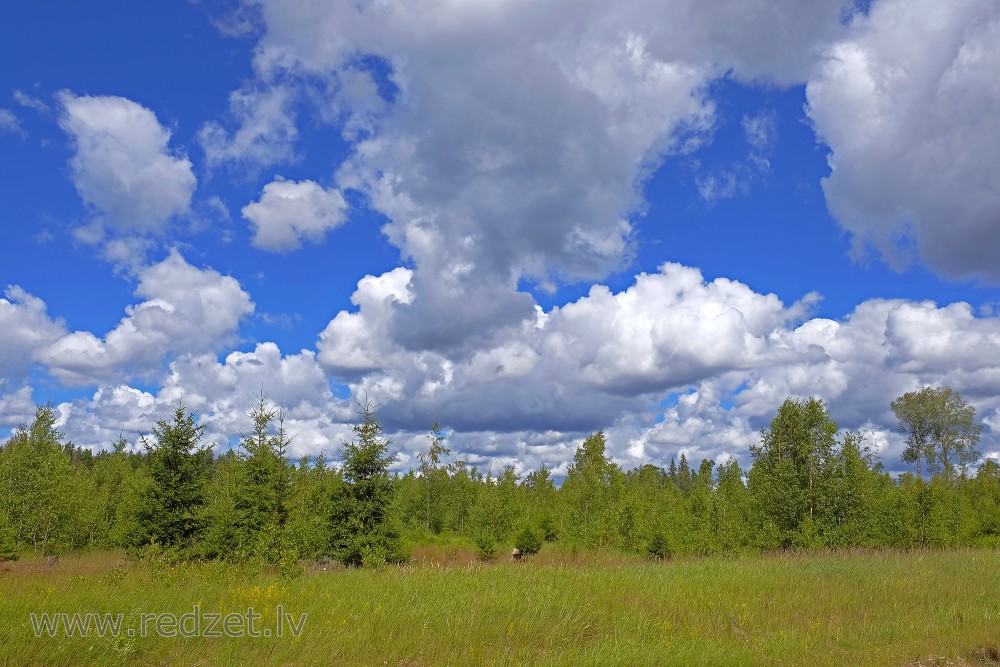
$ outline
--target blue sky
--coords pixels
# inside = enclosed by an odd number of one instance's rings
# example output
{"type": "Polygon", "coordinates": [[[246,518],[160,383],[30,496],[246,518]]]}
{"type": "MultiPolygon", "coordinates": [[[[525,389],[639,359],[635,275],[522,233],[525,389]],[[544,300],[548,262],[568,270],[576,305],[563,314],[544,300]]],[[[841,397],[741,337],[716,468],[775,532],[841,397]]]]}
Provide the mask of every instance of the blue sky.
{"type": "MultiPolygon", "coordinates": [[[[970,399],[990,428],[1000,417],[1000,289],[1000,194],[995,185],[1000,139],[997,123],[1000,16],[994,2],[970,0],[943,8],[926,1],[825,2],[812,9],[787,0],[660,4],[630,0],[611,12],[599,2],[324,4],[266,1],[258,3],[70,3],[0,7],[0,103],[0,218],[6,241],[0,248],[0,321],[8,341],[0,359],[0,423],[8,429],[29,419],[34,403],[57,402],[64,431],[79,444],[105,448],[122,429],[134,440],[180,399],[198,411],[216,444],[245,429],[245,409],[261,386],[288,412],[298,454],[333,453],[350,425],[354,400],[366,394],[378,402],[406,467],[435,420],[449,428],[454,447],[486,467],[564,467],[576,445],[591,430],[606,429],[612,454],[624,465],[663,464],[672,456],[748,459],[748,448],[785,396],[820,396],[845,428],[863,429],[890,469],[897,470],[901,442],[887,405],[898,394],[928,384],[950,384],[970,399]]],[[[981,449],[995,457],[1000,447],[988,427],[981,449]]]]}

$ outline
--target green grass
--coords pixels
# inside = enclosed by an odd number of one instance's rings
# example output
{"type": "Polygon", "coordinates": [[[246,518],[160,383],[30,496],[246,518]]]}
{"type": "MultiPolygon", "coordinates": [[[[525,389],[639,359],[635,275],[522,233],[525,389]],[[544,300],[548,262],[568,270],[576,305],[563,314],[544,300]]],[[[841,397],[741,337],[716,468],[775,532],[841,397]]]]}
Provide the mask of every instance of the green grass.
{"type": "Polygon", "coordinates": [[[128,562],[119,554],[95,553],[65,556],[53,566],[34,558],[3,564],[0,580],[0,665],[810,665],[991,664],[1000,642],[1000,551],[862,552],[680,560],[656,563],[603,554],[568,555],[546,547],[533,562],[461,565],[467,554],[421,550],[419,564],[379,571],[309,568],[303,576],[286,581],[274,573],[249,574],[217,563],[156,568],[128,562]],[[266,614],[262,623],[273,624],[273,610],[278,603],[294,615],[309,614],[299,638],[34,637],[29,620],[30,612],[122,612],[129,627],[145,612],[189,613],[196,604],[205,612],[244,611],[249,605],[266,614]]]}

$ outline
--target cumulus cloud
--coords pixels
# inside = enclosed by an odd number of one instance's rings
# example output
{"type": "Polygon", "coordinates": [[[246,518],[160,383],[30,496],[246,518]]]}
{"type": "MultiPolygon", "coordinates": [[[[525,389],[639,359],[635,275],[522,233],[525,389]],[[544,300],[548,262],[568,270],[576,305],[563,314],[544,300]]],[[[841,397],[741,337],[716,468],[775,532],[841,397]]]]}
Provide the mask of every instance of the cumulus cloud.
{"type": "Polygon", "coordinates": [[[898,267],[918,258],[947,276],[1000,278],[996,257],[1000,249],[1000,193],[993,177],[1000,168],[1000,126],[994,121],[1000,104],[1000,85],[995,74],[1000,68],[1000,7],[991,0],[965,0],[940,4],[929,0],[883,0],[873,4],[867,17],[857,17],[847,37],[831,46],[807,85],[808,113],[821,140],[830,146],[831,174],[823,183],[830,210],[853,237],[857,253],[871,246],[898,267]]]}
{"type": "Polygon", "coordinates": [[[682,387],[726,370],[748,369],[768,358],[770,339],[788,323],[806,315],[812,296],[788,308],[774,295],[759,295],[743,284],[723,279],[705,282],[698,270],[667,263],[658,274],[640,274],[631,288],[617,294],[596,285],[585,298],[545,313],[536,308],[532,319],[506,327],[502,335],[463,355],[448,355],[435,351],[408,349],[393,339],[393,320],[408,306],[411,271],[402,269],[362,280],[352,299],[359,311],[339,313],[319,338],[319,361],[331,372],[386,404],[386,416],[401,427],[414,428],[435,418],[462,430],[516,430],[530,427],[543,431],[582,431],[610,425],[637,399],[675,387],[682,387]]]}
{"type": "MultiPolygon", "coordinates": [[[[9,427],[15,427],[30,423],[34,415],[36,407],[31,387],[25,386],[9,393],[0,394],[0,426],[9,427]]],[[[4,383],[0,381],[0,390],[4,389],[4,383]]]]}
{"type": "Polygon", "coordinates": [[[325,374],[310,350],[284,357],[274,343],[265,343],[248,352],[232,352],[221,362],[212,354],[185,354],[172,361],[161,388],[154,394],[124,385],[110,385],[99,388],[92,397],[60,404],[60,424],[76,443],[100,449],[108,448],[122,432],[131,443],[137,444],[142,433],[148,433],[156,420],[168,418],[174,407],[180,404],[197,413],[201,424],[206,425],[205,442],[223,450],[253,428],[246,412],[263,390],[270,403],[284,410],[286,431],[294,437],[289,453],[293,456],[325,454],[329,458],[335,456],[342,441],[351,437],[350,424],[355,417],[350,400],[334,398],[325,374]]]}
{"type": "MultiPolygon", "coordinates": [[[[748,463],[748,449],[786,397],[822,397],[844,428],[864,430],[891,470],[898,470],[902,442],[888,404],[898,395],[928,385],[951,385],[976,406],[982,419],[1000,418],[1000,318],[977,316],[969,305],[875,299],[860,304],[845,319],[808,318],[815,294],[788,307],[773,295],[763,295],[738,282],[722,279],[706,282],[696,269],[667,264],[656,274],[641,274],[632,286],[618,294],[598,285],[578,301],[543,312],[538,308],[532,321],[505,329],[505,335],[465,356],[410,350],[392,340],[392,320],[414,295],[408,290],[412,272],[404,269],[362,280],[354,296],[357,312],[340,312],[320,338],[318,360],[330,372],[384,405],[384,416],[393,429],[418,430],[435,419],[457,430],[462,437],[492,433],[505,445],[494,453],[501,457],[527,456],[529,468],[541,459],[513,446],[516,432],[558,433],[564,442],[599,428],[609,429],[613,453],[626,464],[664,463],[683,450],[691,458],[739,458],[748,463]],[[666,408],[648,410],[667,397],[666,408]]],[[[983,447],[996,449],[992,433],[986,433],[983,447]]]]}
{"type": "Polygon", "coordinates": [[[822,43],[843,31],[842,19],[851,2],[830,1],[807,7],[792,1],[654,3],[632,0],[609,7],[605,3],[556,0],[532,4],[458,5],[431,0],[411,5],[301,4],[272,0],[258,3],[264,32],[256,51],[257,90],[285,96],[291,88],[319,106],[319,116],[337,124],[354,150],[337,171],[337,186],[364,192],[372,206],[390,220],[383,230],[415,268],[410,287],[415,296],[398,320],[396,339],[412,350],[446,350],[489,339],[506,327],[532,320],[533,303],[516,289],[523,277],[545,285],[598,278],[629,265],[633,251],[633,218],[643,213],[642,184],[664,159],[696,149],[710,135],[716,117],[707,84],[721,76],[786,82],[803,77],[822,43]],[[483,308],[462,308],[472,300],[483,308]]]}
{"type": "Polygon", "coordinates": [[[188,211],[196,182],[191,163],[184,155],[169,148],[171,132],[161,125],[152,111],[126,98],[111,96],[78,96],[63,91],[59,96],[63,111],[59,123],[71,137],[75,151],[70,163],[74,185],[84,201],[96,210],[101,230],[121,235],[147,236],[162,233],[170,219],[188,211]]]}
{"type": "Polygon", "coordinates": [[[335,188],[325,189],[312,180],[288,181],[279,177],[264,186],[259,200],[246,205],[242,210],[243,216],[250,221],[253,232],[252,243],[261,249],[274,252],[288,252],[299,248],[303,239],[319,242],[329,230],[344,223],[347,204],[342,194],[335,188]]]}
{"type": "MultiPolygon", "coordinates": [[[[968,399],[988,426],[981,448],[988,453],[999,449],[992,426],[1000,422],[1000,317],[976,315],[968,305],[876,299],[863,302],[842,320],[809,317],[813,294],[792,305],[729,279],[706,281],[696,269],[667,263],[658,273],[638,275],[633,285],[617,294],[599,285],[577,301],[544,312],[538,308],[530,322],[507,328],[503,337],[461,356],[407,348],[391,339],[392,320],[411,298],[412,270],[402,269],[362,279],[353,298],[357,310],[338,314],[320,339],[317,350],[285,355],[271,342],[247,352],[232,352],[221,361],[212,353],[176,354],[155,395],[120,383],[102,387],[93,397],[58,406],[73,440],[86,445],[107,447],[123,427],[132,434],[145,431],[180,401],[199,413],[214,443],[224,446],[247,429],[246,408],[261,389],[288,412],[287,430],[295,436],[294,455],[334,455],[356,417],[350,399],[336,397],[330,389],[330,375],[347,382],[354,397],[367,396],[382,406],[380,415],[401,453],[397,466],[409,466],[426,446],[426,431],[435,420],[450,428],[452,448],[484,469],[514,463],[521,474],[543,462],[561,472],[584,436],[603,427],[609,434],[609,453],[624,465],[665,464],[685,452],[689,460],[736,458],[749,465],[749,448],[786,397],[821,397],[844,429],[863,430],[890,470],[899,471],[903,441],[888,405],[894,397],[922,386],[948,384],[968,399]]],[[[28,397],[17,393],[10,401],[24,404],[28,397]]]]}
{"type": "Polygon", "coordinates": [[[5,298],[0,298],[0,329],[3,333],[3,343],[0,347],[0,378],[15,381],[23,380],[42,349],[61,338],[66,333],[64,325],[61,321],[52,319],[48,314],[46,304],[39,298],[30,294],[18,286],[9,286],[5,292],[5,298]]]}
{"type": "Polygon", "coordinates": [[[175,249],[162,262],[139,270],[136,294],[145,300],[126,309],[126,315],[114,329],[101,338],[88,331],[77,331],[58,338],[37,353],[37,358],[48,367],[50,373],[65,384],[76,385],[98,384],[111,380],[138,376],[148,378],[157,371],[168,353],[194,353],[216,349],[233,342],[240,320],[254,311],[254,305],[249,296],[234,278],[222,275],[211,269],[200,269],[188,264],[175,249]]]}
{"type": "MultiPolygon", "coordinates": [[[[126,415],[139,424],[181,399],[198,410],[219,443],[245,428],[244,407],[261,387],[288,410],[299,453],[332,452],[352,418],[349,402],[331,395],[328,375],[375,399],[409,462],[435,419],[454,429],[453,447],[486,466],[518,461],[521,472],[542,462],[564,465],[585,433],[607,427],[611,453],[623,462],[664,464],[683,450],[691,459],[741,457],[786,396],[820,396],[846,428],[865,428],[890,463],[901,444],[887,405],[897,394],[926,384],[948,383],[970,398],[989,424],[1000,423],[999,319],[975,315],[969,306],[878,299],[865,302],[840,321],[809,317],[814,294],[790,305],[733,280],[707,280],[695,269],[668,263],[618,293],[596,284],[584,298],[544,311],[518,286],[525,277],[542,285],[600,278],[630,263],[635,217],[643,214],[642,186],[663,161],[709,142],[717,119],[708,84],[721,77],[789,84],[810,78],[808,114],[831,151],[832,176],[824,183],[831,209],[860,241],[897,252],[899,234],[909,234],[929,262],[959,246],[993,252],[984,211],[998,210],[987,180],[995,131],[979,112],[995,104],[996,9],[980,0],[902,10],[902,0],[883,0],[848,22],[849,2],[802,3],[795,0],[685,0],[670,3],[549,0],[541,3],[295,3],[267,0],[259,4],[263,31],[254,62],[257,80],[231,95],[229,126],[208,122],[199,134],[210,167],[240,163],[256,169],[295,158],[295,104],[316,103],[320,118],[338,125],[351,150],[329,190],[312,181],[274,181],[244,211],[260,247],[284,251],[321,236],[343,219],[342,190],[354,189],[389,220],[383,229],[408,266],[360,280],[350,309],[337,314],[319,337],[316,350],[285,356],[271,343],[218,360],[212,341],[231,333],[253,305],[237,285],[213,334],[173,349],[154,335],[171,324],[143,327],[145,312],[186,324],[205,313],[152,290],[105,339],[75,335],[60,361],[86,360],[79,375],[111,382],[92,398],[65,406],[106,438],[126,415]],[[146,366],[171,359],[164,386],[154,395],[122,385],[115,369],[146,366]],[[954,238],[936,242],[943,210],[957,212],[954,238]],[[112,336],[159,351],[146,357],[112,336]],[[977,246],[969,229],[985,235],[977,246]]],[[[767,114],[743,118],[748,169],[766,173],[776,135],[767,114]]]]}
{"type": "MultiPolygon", "coordinates": [[[[947,385],[956,389],[976,407],[980,418],[988,419],[1000,409],[1000,357],[992,353],[1000,343],[1000,319],[975,317],[967,303],[940,306],[931,302],[874,299],[859,304],[850,315],[839,321],[819,318],[808,320],[797,327],[779,332],[773,339],[769,362],[728,378],[728,384],[714,379],[725,391],[721,394],[732,406],[715,418],[721,426],[734,417],[746,420],[756,430],[765,425],[786,396],[823,398],[842,427],[867,431],[871,443],[881,448],[882,458],[890,469],[900,469],[899,457],[903,444],[888,404],[900,394],[929,385],[947,385]]],[[[983,444],[996,448],[995,435],[986,433],[983,444]]]]}

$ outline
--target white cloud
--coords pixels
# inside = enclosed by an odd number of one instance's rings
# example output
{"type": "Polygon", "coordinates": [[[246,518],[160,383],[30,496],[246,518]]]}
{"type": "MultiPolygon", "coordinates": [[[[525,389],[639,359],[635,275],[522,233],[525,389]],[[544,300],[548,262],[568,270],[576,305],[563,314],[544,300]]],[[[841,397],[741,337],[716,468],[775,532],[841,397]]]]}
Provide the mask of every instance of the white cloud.
{"type": "Polygon", "coordinates": [[[48,105],[40,99],[30,95],[20,90],[15,90],[12,96],[13,100],[18,104],[23,107],[31,109],[39,113],[45,114],[49,113],[50,109],[48,105]]]}
{"type": "Polygon", "coordinates": [[[264,186],[259,200],[243,207],[242,215],[250,221],[253,232],[252,243],[259,248],[274,252],[289,252],[300,247],[302,239],[317,242],[321,240],[328,230],[335,228],[344,222],[347,204],[340,192],[334,188],[326,189],[311,180],[289,181],[279,178],[264,186]]]}
{"type": "Polygon", "coordinates": [[[294,149],[298,134],[291,107],[292,96],[289,90],[281,86],[272,86],[267,88],[246,88],[232,92],[229,100],[230,114],[237,123],[236,129],[230,133],[220,124],[215,122],[206,123],[199,132],[199,140],[205,153],[208,166],[214,168],[227,163],[233,163],[256,169],[291,161],[294,157],[294,149]]]}
{"type": "MultiPolygon", "coordinates": [[[[960,245],[995,255],[995,244],[968,242],[973,229],[989,233],[995,192],[987,187],[997,135],[980,111],[995,107],[996,11],[983,0],[937,5],[918,0],[921,12],[903,12],[901,0],[882,0],[848,26],[841,22],[849,3],[752,0],[603,3],[575,0],[457,4],[420,0],[411,4],[291,3],[267,0],[260,5],[265,31],[256,51],[256,80],[230,97],[231,129],[209,122],[199,134],[210,167],[231,163],[257,168],[295,158],[294,103],[318,103],[320,118],[338,124],[353,152],[335,171],[337,188],[360,190],[389,221],[384,232],[412,264],[359,281],[352,312],[339,312],[320,336],[316,351],[283,356],[271,343],[217,360],[213,341],[230,334],[253,305],[237,284],[217,310],[227,314],[199,338],[190,323],[212,315],[178,294],[150,292],[105,339],[78,335],[60,361],[83,363],[79,376],[118,379],[170,357],[170,372],[156,396],[118,385],[70,407],[111,434],[115,420],[147,421],[181,398],[200,412],[216,438],[225,439],[246,426],[240,415],[261,387],[288,410],[299,453],[331,452],[351,419],[348,402],[332,397],[325,373],[378,401],[408,461],[434,419],[456,429],[456,446],[484,465],[565,463],[584,432],[608,427],[612,453],[625,463],[665,463],[681,449],[693,458],[746,457],[746,448],[786,396],[821,396],[844,427],[871,429],[887,460],[899,454],[888,403],[902,392],[930,383],[951,383],[995,423],[1000,410],[1000,319],[974,316],[969,306],[877,300],[862,303],[844,320],[808,319],[812,295],[790,306],[732,280],[706,281],[697,270],[668,263],[617,294],[598,284],[579,300],[544,312],[517,285],[526,276],[541,283],[598,278],[630,262],[634,217],[643,213],[642,186],[663,161],[709,142],[717,118],[708,85],[720,77],[793,83],[809,76],[809,116],[833,152],[826,190],[831,209],[859,239],[889,246],[907,224],[930,262],[960,245]],[[937,242],[943,211],[957,210],[955,241],[937,242]],[[171,347],[156,335],[170,328],[185,347],[171,347]]],[[[322,235],[344,217],[340,192],[309,181],[274,181],[243,212],[255,227],[255,244],[285,251],[322,235]]],[[[765,115],[744,118],[749,168],[766,173],[775,139],[773,122],[765,115]]],[[[749,172],[716,173],[707,199],[745,188],[749,172]]],[[[58,366],[70,382],[77,370],[58,366]]]]}
{"type": "Polygon", "coordinates": [[[49,372],[65,384],[85,385],[138,376],[148,378],[158,371],[165,356],[170,353],[193,353],[218,349],[233,342],[241,319],[253,312],[254,306],[249,296],[234,278],[222,275],[211,269],[200,269],[189,265],[175,249],[162,262],[139,270],[136,294],[146,300],[125,310],[127,314],[114,329],[101,338],[88,331],[77,331],[59,338],[38,353],[38,358],[49,368],[49,372]]]}
{"type": "Polygon", "coordinates": [[[161,234],[172,217],[188,212],[196,181],[190,160],[169,148],[170,131],[161,125],[152,111],[128,99],[111,96],[77,96],[63,91],[59,96],[63,111],[59,123],[72,139],[75,151],[70,163],[74,185],[85,202],[97,210],[103,230],[122,235],[147,236],[161,234]]]}
{"type": "Polygon", "coordinates": [[[396,318],[404,314],[413,295],[410,291],[411,272],[405,269],[362,280],[352,300],[359,306],[358,312],[338,314],[319,338],[318,359],[327,369],[386,404],[386,417],[410,429],[437,419],[463,430],[500,430],[529,428],[575,432],[609,425],[638,400],[675,387],[681,387],[732,369],[748,369],[767,360],[773,334],[804,315],[812,297],[789,308],[773,295],[759,295],[740,283],[722,279],[706,283],[697,270],[667,263],[658,274],[641,274],[631,288],[618,294],[596,285],[585,298],[507,327],[477,348],[459,350],[450,355],[428,350],[410,350],[392,339],[396,318]]]}
{"type": "Polygon", "coordinates": [[[996,257],[1000,250],[1000,193],[995,184],[995,175],[1000,168],[1000,126],[995,121],[1000,102],[1000,7],[992,0],[965,0],[943,3],[928,0],[884,0],[874,3],[867,18],[857,17],[847,38],[832,45],[807,86],[809,115],[821,140],[829,145],[832,173],[823,183],[829,207],[840,223],[853,234],[857,253],[872,246],[896,266],[903,266],[917,255],[932,268],[950,276],[1000,278],[996,257]]]}
{"type": "MultiPolygon", "coordinates": [[[[327,374],[348,381],[354,397],[367,396],[382,406],[380,415],[402,453],[397,466],[412,465],[416,452],[425,449],[428,425],[437,420],[452,430],[452,448],[485,469],[515,462],[522,473],[542,463],[562,469],[583,436],[602,427],[609,433],[609,453],[628,467],[649,462],[661,466],[684,451],[689,460],[737,458],[749,464],[749,448],[786,396],[823,398],[843,428],[864,430],[889,470],[903,470],[899,457],[903,443],[888,405],[895,396],[928,384],[949,384],[969,400],[990,426],[1000,421],[1000,317],[976,317],[968,305],[874,299],[861,304],[845,319],[807,318],[812,295],[789,307],[740,283],[723,279],[706,282],[697,270],[668,263],[659,273],[639,275],[630,288],[615,294],[600,285],[575,302],[542,313],[476,348],[454,352],[412,351],[392,340],[393,320],[412,298],[412,271],[402,268],[360,281],[353,299],[357,312],[340,312],[320,338],[318,350],[283,356],[274,343],[262,343],[250,352],[230,352],[222,362],[213,353],[176,354],[155,395],[120,384],[103,387],[93,398],[59,406],[71,437],[81,444],[107,447],[123,427],[129,433],[144,431],[180,400],[200,414],[213,442],[223,445],[249,427],[244,412],[261,389],[288,412],[287,430],[295,436],[294,455],[334,454],[355,418],[350,400],[333,396],[327,374]]],[[[988,452],[998,449],[995,432],[987,430],[981,448],[988,452]]],[[[146,298],[175,299],[149,289],[146,298]]],[[[113,349],[110,333],[103,345],[113,349]]]]}
{"type": "MultiPolygon", "coordinates": [[[[36,407],[31,387],[25,386],[17,390],[0,396],[0,426],[15,427],[30,423],[34,416],[36,407]]],[[[4,388],[4,383],[0,380],[0,389],[4,388]]]]}
{"type": "MultiPolygon", "coordinates": [[[[498,457],[523,456],[528,468],[538,464],[525,431],[560,434],[564,441],[601,427],[609,430],[612,454],[628,466],[649,461],[662,465],[682,450],[691,458],[741,458],[748,463],[748,448],[787,396],[823,398],[842,427],[866,430],[890,469],[898,470],[901,441],[888,405],[897,395],[930,384],[948,384],[964,395],[986,419],[1000,408],[1000,317],[977,317],[966,303],[939,306],[934,303],[875,299],[862,303],[844,320],[806,319],[815,294],[789,307],[738,282],[723,279],[705,282],[697,270],[668,263],[658,274],[639,275],[633,286],[617,294],[596,285],[587,296],[510,328],[475,349],[452,352],[410,350],[392,339],[393,323],[414,296],[409,286],[414,273],[405,269],[361,281],[353,299],[358,312],[340,312],[320,338],[318,360],[332,373],[383,405],[383,415],[391,427],[418,431],[435,420],[456,429],[461,439],[495,437],[506,444],[495,452],[498,457]],[[670,407],[650,412],[647,407],[678,393],[670,407]],[[514,449],[514,432],[530,444],[514,449]]],[[[986,434],[983,447],[996,447],[992,434],[986,434]]]]}
{"type": "Polygon", "coordinates": [[[413,302],[409,286],[413,271],[400,267],[380,276],[366,276],[360,280],[351,300],[360,309],[353,314],[342,310],[328,325],[319,336],[318,359],[324,366],[340,374],[353,374],[389,368],[397,361],[399,356],[389,336],[389,326],[396,304],[407,304],[413,302]]]}
{"type": "Polygon", "coordinates": [[[325,454],[329,458],[336,454],[343,439],[351,438],[350,423],[355,417],[350,401],[334,398],[326,377],[310,350],[284,357],[273,343],[263,343],[250,352],[231,352],[221,364],[214,355],[202,354],[183,355],[173,361],[160,389],[155,395],[125,385],[103,386],[89,399],[82,399],[60,405],[60,425],[71,439],[81,445],[101,449],[108,448],[122,431],[129,442],[137,445],[140,434],[148,433],[156,420],[167,418],[178,403],[197,413],[201,424],[206,426],[204,444],[224,448],[252,428],[246,411],[263,390],[272,404],[281,407],[286,415],[285,428],[293,438],[290,456],[325,454]]]}
{"type": "MultiPolygon", "coordinates": [[[[848,0],[804,4],[791,0],[725,0],[660,3],[630,0],[612,6],[594,1],[547,0],[530,6],[511,2],[465,5],[429,0],[403,5],[304,4],[269,0],[259,3],[263,31],[254,60],[257,81],[234,94],[234,108],[242,108],[242,96],[256,100],[261,117],[241,112],[247,137],[280,138],[294,138],[287,99],[293,94],[318,106],[319,117],[337,125],[354,150],[336,172],[339,189],[359,189],[389,221],[383,231],[413,264],[412,305],[398,317],[392,339],[413,350],[443,351],[474,348],[506,328],[532,321],[533,303],[516,288],[523,277],[549,285],[566,280],[593,280],[628,265],[633,255],[633,218],[643,214],[642,184],[666,158],[693,150],[709,138],[716,118],[708,83],[723,76],[786,83],[803,79],[825,42],[841,34],[848,0]]],[[[766,163],[763,127],[748,128],[754,158],[766,163]]],[[[227,138],[210,123],[202,133],[207,137],[227,138]]],[[[249,153],[254,141],[238,142],[242,147],[233,154],[249,153]]],[[[261,165],[285,155],[267,150],[261,165]]]]}
{"type": "Polygon", "coordinates": [[[20,380],[25,377],[40,350],[66,334],[63,323],[49,317],[45,303],[39,298],[30,294],[18,286],[9,286],[5,292],[6,298],[0,298],[0,329],[3,333],[3,343],[0,347],[0,379],[20,380]]]}
{"type": "Polygon", "coordinates": [[[24,131],[17,117],[8,109],[0,108],[0,135],[7,134],[13,134],[21,137],[26,136],[24,131]]]}

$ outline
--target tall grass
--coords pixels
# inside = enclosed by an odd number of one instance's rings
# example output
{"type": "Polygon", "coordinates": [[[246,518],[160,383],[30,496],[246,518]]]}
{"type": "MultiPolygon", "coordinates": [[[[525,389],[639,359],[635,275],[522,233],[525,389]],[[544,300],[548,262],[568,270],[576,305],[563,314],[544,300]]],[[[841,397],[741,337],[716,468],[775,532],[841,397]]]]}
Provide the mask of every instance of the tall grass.
{"type": "Polygon", "coordinates": [[[568,554],[547,548],[529,562],[470,563],[459,551],[420,551],[421,563],[378,571],[312,566],[299,578],[284,579],[274,572],[253,573],[219,563],[154,567],[125,561],[119,554],[95,553],[67,556],[54,565],[32,559],[3,565],[0,578],[0,665],[811,665],[909,665],[949,658],[968,664],[988,663],[1000,640],[1000,551],[816,553],[648,562],[605,554],[568,554]],[[288,613],[309,615],[300,638],[34,637],[28,617],[31,612],[123,612],[127,625],[144,612],[188,613],[196,603],[204,611],[244,611],[251,605],[273,624],[273,610],[279,602],[288,613]]]}

